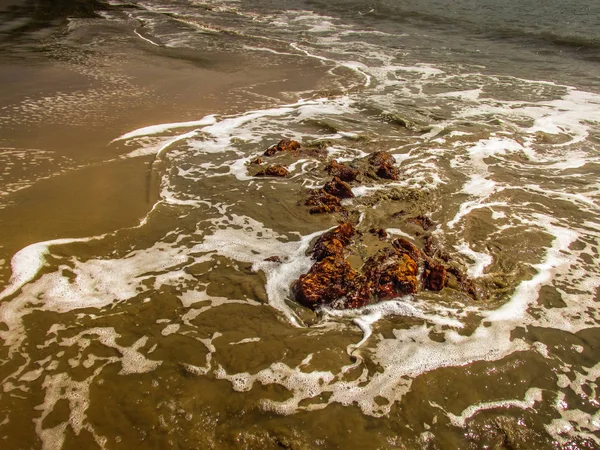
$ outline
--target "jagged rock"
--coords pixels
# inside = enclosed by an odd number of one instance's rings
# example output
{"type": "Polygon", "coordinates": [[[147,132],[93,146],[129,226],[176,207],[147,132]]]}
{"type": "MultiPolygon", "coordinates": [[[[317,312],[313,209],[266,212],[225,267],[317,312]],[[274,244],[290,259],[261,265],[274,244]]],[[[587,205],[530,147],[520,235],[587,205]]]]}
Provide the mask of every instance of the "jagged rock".
{"type": "Polygon", "coordinates": [[[419,261],[421,258],[421,253],[419,249],[413,244],[405,238],[396,238],[391,244],[401,253],[407,253],[410,257],[416,261],[419,261]]]}
{"type": "Polygon", "coordinates": [[[339,211],[342,209],[341,202],[339,198],[328,193],[323,189],[314,189],[305,203],[306,206],[310,206],[309,212],[312,214],[327,213],[331,213],[339,211]]]}
{"type": "Polygon", "coordinates": [[[269,176],[276,177],[287,177],[290,173],[285,166],[277,165],[272,165],[258,172],[253,176],[258,177],[269,176]]]}
{"type": "Polygon", "coordinates": [[[299,279],[293,284],[292,291],[296,299],[303,305],[313,309],[317,306],[329,303],[346,295],[349,290],[353,288],[354,282],[358,274],[343,258],[331,256],[315,263],[307,274],[301,275],[299,279]]]}
{"type": "Polygon", "coordinates": [[[313,250],[313,258],[318,261],[320,261],[330,256],[341,257],[343,256],[344,246],[342,242],[334,238],[329,240],[317,242],[313,250]]]}
{"type": "Polygon", "coordinates": [[[272,156],[278,152],[285,151],[294,151],[300,149],[301,145],[296,141],[288,139],[283,139],[277,144],[270,147],[264,152],[264,156],[272,156]]]}
{"type": "Polygon", "coordinates": [[[264,259],[264,261],[271,262],[281,263],[282,261],[280,256],[274,255],[276,256],[271,256],[264,259]]]}
{"type": "Polygon", "coordinates": [[[437,291],[441,291],[445,287],[447,280],[447,270],[445,266],[432,260],[428,260],[425,264],[425,268],[423,272],[423,280],[424,288],[428,290],[437,291]]]}
{"type": "Polygon", "coordinates": [[[369,158],[370,164],[376,168],[376,175],[380,178],[394,180],[399,180],[399,169],[395,166],[396,162],[394,157],[390,153],[382,151],[373,153],[369,158]]]}
{"type": "Polygon", "coordinates": [[[374,166],[394,165],[396,161],[394,157],[390,153],[383,151],[373,153],[369,158],[369,162],[374,166]]]}
{"type": "Polygon", "coordinates": [[[355,181],[359,174],[359,171],[343,163],[338,163],[335,159],[327,165],[325,169],[329,174],[342,180],[342,181],[349,182],[355,181]]]}
{"type": "Polygon", "coordinates": [[[329,256],[337,256],[341,257],[343,255],[344,247],[349,244],[356,231],[351,223],[346,222],[328,232],[323,234],[316,242],[312,252],[313,258],[319,261],[329,256]]]}
{"type": "Polygon", "coordinates": [[[416,293],[418,289],[418,282],[417,278],[418,268],[417,262],[406,253],[399,253],[390,247],[381,251],[366,262],[363,271],[365,282],[369,285],[369,289],[374,295],[376,300],[381,300],[390,299],[398,296],[416,293]]]}
{"type": "Polygon", "coordinates": [[[341,199],[347,198],[351,198],[355,197],[351,189],[350,185],[343,181],[338,177],[334,177],[333,179],[324,185],[323,189],[328,193],[337,197],[341,199]]]}

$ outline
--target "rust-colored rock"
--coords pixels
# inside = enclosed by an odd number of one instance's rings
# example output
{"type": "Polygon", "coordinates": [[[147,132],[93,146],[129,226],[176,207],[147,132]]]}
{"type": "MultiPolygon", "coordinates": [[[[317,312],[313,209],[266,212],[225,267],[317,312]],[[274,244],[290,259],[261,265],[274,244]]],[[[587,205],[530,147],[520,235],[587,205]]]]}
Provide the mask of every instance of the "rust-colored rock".
{"type": "Polygon", "coordinates": [[[277,165],[272,165],[256,173],[255,176],[258,177],[270,176],[275,177],[287,177],[290,173],[285,166],[277,165]]]}
{"type": "Polygon", "coordinates": [[[343,181],[338,177],[334,177],[333,179],[324,185],[323,189],[328,193],[342,199],[355,197],[351,189],[350,185],[343,181]]]}
{"type": "Polygon", "coordinates": [[[374,166],[394,165],[396,162],[395,158],[388,152],[383,151],[379,151],[372,154],[369,158],[369,162],[374,166]]]}
{"type": "Polygon", "coordinates": [[[309,212],[312,214],[327,213],[331,213],[339,211],[342,209],[340,199],[328,193],[322,189],[314,189],[305,203],[306,206],[310,206],[309,212]]]}
{"type": "Polygon", "coordinates": [[[425,268],[423,274],[423,280],[424,288],[428,290],[437,291],[441,291],[445,287],[447,280],[447,270],[445,266],[432,260],[428,260],[425,264],[425,268]]]}
{"type": "Polygon", "coordinates": [[[282,261],[280,256],[274,255],[276,256],[271,256],[264,259],[264,261],[271,262],[281,263],[282,261]]]}
{"type": "Polygon", "coordinates": [[[349,182],[355,181],[359,174],[359,171],[343,163],[338,163],[335,159],[327,165],[325,169],[329,174],[342,180],[342,181],[349,182]]]}
{"type": "Polygon", "coordinates": [[[407,220],[418,225],[426,231],[427,231],[435,227],[436,224],[429,217],[422,215],[418,215],[407,220]]]}
{"type": "Polygon", "coordinates": [[[274,156],[277,152],[286,151],[294,151],[300,149],[301,145],[296,141],[288,139],[283,139],[277,144],[270,147],[264,152],[264,156],[274,156]]]}
{"type": "Polygon", "coordinates": [[[356,233],[354,226],[350,222],[346,222],[323,234],[319,239],[319,241],[324,240],[338,239],[345,246],[349,244],[356,233]]]}
{"type": "Polygon", "coordinates": [[[292,291],[296,299],[303,305],[313,309],[318,306],[323,304],[327,304],[337,299],[345,296],[352,287],[357,275],[356,271],[342,258],[329,256],[321,261],[315,263],[307,274],[301,275],[292,287],[292,291]]]}
{"type": "Polygon", "coordinates": [[[313,258],[319,261],[329,256],[336,256],[340,257],[343,255],[344,247],[350,243],[351,239],[355,235],[355,230],[352,224],[346,222],[320,236],[315,245],[312,252],[313,258]]]}
{"type": "Polygon", "coordinates": [[[262,157],[259,157],[251,161],[251,164],[254,164],[259,165],[263,163],[263,161],[262,157]]]}
{"type": "Polygon", "coordinates": [[[313,258],[318,261],[320,261],[330,256],[341,257],[343,256],[344,246],[342,242],[334,238],[329,240],[323,241],[318,241],[315,245],[313,252],[313,258]]]}
{"type": "Polygon", "coordinates": [[[417,247],[405,238],[396,238],[391,244],[401,253],[405,253],[409,255],[413,259],[418,262],[421,258],[421,253],[417,247]]]}
{"type": "Polygon", "coordinates": [[[415,260],[405,253],[399,254],[392,248],[388,248],[368,260],[364,268],[364,273],[365,283],[368,283],[370,292],[379,300],[391,299],[398,296],[416,293],[418,289],[418,282],[417,278],[418,266],[415,260]]]}
{"type": "Polygon", "coordinates": [[[395,158],[391,154],[387,152],[382,151],[373,153],[369,158],[370,164],[376,168],[376,175],[380,178],[384,179],[397,180],[399,179],[399,171],[395,164],[396,164],[395,158]]]}

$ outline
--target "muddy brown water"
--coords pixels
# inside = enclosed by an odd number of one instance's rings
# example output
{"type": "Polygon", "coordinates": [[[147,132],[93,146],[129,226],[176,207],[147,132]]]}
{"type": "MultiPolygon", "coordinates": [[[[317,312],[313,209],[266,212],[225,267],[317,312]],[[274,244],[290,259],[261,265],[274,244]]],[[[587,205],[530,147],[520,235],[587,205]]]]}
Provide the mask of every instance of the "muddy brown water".
{"type": "MultiPolygon", "coordinates": [[[[2,448],[314,449],[600,448],[600,409],[596,392],[599,367],[600,231],[598,198],[600,97],[581,80],[544,79],[534,66],[482,69],[478,58],[429,53],[448,36],[431,34],[431,50],[413,46],[418,28],[410,29],[399,54],[400,31],[381,18],[325,11],[220,2],[199,3],[151,2],[98,8],[96,15],[63,1],[52,20],[41,22],[28,1],[6,9],[0,55],[0,178],[2,185],[0,200],[0,435],[2,448]],[[439,292],[424,291],[357,310],[305,309],[294,300],[289,286],[313,264],[308,252],[319,235],[347,219],[363,234],[346,252],[356,268],[383,243],[368,232],[383,227],[389,240],[403,236],[422,249],[430,236],[484,293],[477,301],[452,285],[439,292]],[[343,202],[346,213],[314,215],[303,205],[308,189],[322,186],[329,178],[323,168],[331,158],[360,166],[370,153],[383,150],[393,153],[401,176],[397,182],[364,177],[351,184],[356,197],[343,202]],[[283,137],[296,139],[307,148],[326,148],[325,154],[281,154],[268,158],[268,164],[285,164],[291,172],[288,178],[253,178],[246,165],[283,137]],[[426,215],[433,225],[426,230],[411,219],[426,215]]],[[[489,47],[500,54],[505,43],[489,47]]]]}

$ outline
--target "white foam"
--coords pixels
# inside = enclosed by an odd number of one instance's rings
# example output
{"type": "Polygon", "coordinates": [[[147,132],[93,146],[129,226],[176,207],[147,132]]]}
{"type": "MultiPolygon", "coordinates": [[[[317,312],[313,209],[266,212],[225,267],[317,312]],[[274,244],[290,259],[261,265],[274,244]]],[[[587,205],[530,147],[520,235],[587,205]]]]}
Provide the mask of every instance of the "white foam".
{"type": "Polygon", "coordinates": [[[492,256],[486,253],[473,251],[465,241],[454,247],[462,254],[468,257],[474,261],[472,265],[467,269],[467,275],[472,278],[477,278],[483,275],[485,268],[490,265],[493,261],[492,256]]]}
{"type": "Polygon", "coordinates": [[[126,140],[138,137],[164,133],[171,130],[181,128],[187,128],[211,125],[215,124],[217,120],[215,115],[207,115],[201,119],[193,121],[159,124],[143,127],[124,134],[113,140],[113,142],[122,140],[126,140]]]}

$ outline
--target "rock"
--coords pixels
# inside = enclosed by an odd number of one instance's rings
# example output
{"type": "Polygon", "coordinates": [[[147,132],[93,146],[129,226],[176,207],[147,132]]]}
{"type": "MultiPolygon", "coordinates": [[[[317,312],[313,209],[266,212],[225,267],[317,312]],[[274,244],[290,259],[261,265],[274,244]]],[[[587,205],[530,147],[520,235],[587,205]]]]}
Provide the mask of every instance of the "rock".
{"type": "Polygon", "coordinates": [[[381,228],[372,228],[368,231],[372,234],[379,237],[380,240],[384,240],[386,239],[388,235],[385,229],[381,228]]]}
{"type": "Polygon", "coordinates": [[[287,177],[290,173],[285,166],[279,165],[272,165],[258,172],[253,176],[258,177],[269,176],[276,177],[287,177]]]}
{"type": "Polygon", "coordinates": [[[415,260],[405,253],[398,254],[393,248],[387,248],[368,260],[365,264],[363,271],[365,282],[377,301],[382,300],[390,299],[398,296],[416,293],[418,289],[418,282],[417,278],[418,266],[415,260]]]}
{"type": "Polygon", "coordinates": [[[447,280],[447,270],[445,266],[432,260],[426,261],[422,279],[423,279],[424,288],[428,290],[437,291],[441,291],[445,287],[447,280]]]}
{"type": "Polygon", "coordinates": [[[337,197],[341,199],[347,198],[351,198],[355,197],[351,189],[350,185],[343,181],[338,177],[334,177],[333,179],[324,185],[323,189],[328,193],[337,197]]]}
{"type": "Polygon", "coordinates": [[[276,255],[275,256],[271,256],[264,259],[264,261],[271,262],[281,263],[282,262],[281,257],[280,257],[276,255]]]}
{"type": "Polygon", "coordinates": [[[305,203],[306,206],[310,206],[309,212],[312,214],[327,213],[331,213],[339,211],[342,209],[341,202],[339,198],[328,193],[323,189],[314,189],[305,203]]]}
{"type": "Polygon", "coordinates": [[[426,231],[430,230],[430,229],[435,227],[437,225],[428,217],[423,215],[419,215],[408,219],[408,221],[409,221],[418,225],[426,231]]]}
{"type": "Polygon", "coordinates": [[[335,300],[345,296],[354,286],[354,282],[358,274],[344,259],[339,257],[330,256],[320,261],[315,263],[307,274],[301,275],[299,279],[292,285],[292,292],[299,303],[312,309],[320,305],[331,303],[335,300]]]}
{"type": "Polygon", "coordinates": [[[337,256],[341,257],[343,254],[344,247],[349,244],[356,231],[351,223],[346,222],[320,236],[315,245],[312,252],[313,258],[319,261],[329,256],[337,256]]]}
{"type": "Polygon", "coordinates": [[[397,181],[399,178],[399,170],[395,166],[389,165],[384,165],[377,168],[377,172],[376,173],[378,177],[384,179],[388,179],[397,181]]]}
{"type": "Polygon", "coordinates": [[[381,152],[376,152],[372,154],[369,158],[369,162],[374,166],[394,165],[396,161],[394,157],[388,152],[380,151],[381,152]]]}
{"type": "Polygon", "coordinates": [[[343,257],[344,247],[343,243],[337,239],[334,238],[329,240],[323,241],[318,241],[315,246],[313,250],[313,258],[318,261],[320,261],[330,256],[343,257]]]}
{"type": "Polygon", "coordinates": [[[335,159],[327,165],[325,169],[329,174],[342,180],[342,181],[349,182],[355,181],[359,174],[359,171],[343,163],[338,163],[335,159]]]}
{"type": "Polygon", "coordinates": [[[285,151],[294,151],[300,149],[301,145],[296,141],[288,139],[283,139],[277,144],[268,148],[264,153],[264,156],[272,156],[278,152],[285,151]]]}
{"type": "Polygon", "coordinates": [[[399,180],[399,171],[395,164],[396,164],[396,160],[389,152],[374,152],[369,158],[369,163],[376,168],[376,175],[380,178],[394,180],[399,180]]]}
{"type": "Polygon", "coordinates": [[[259,157],[255,159],[250,162],[250,164],[254,164],[259,165],[263,163],[263,161],[262,157],[259,157]]]}
{"type": "Polygon", "coordinates": [[[393,247],[401,253],[405,253],[409,255],[413,259],[418,262],[421,258],[421,253],[419,249],[413,244],[405,238],[396,238],[392,243],[393,247]]]}

